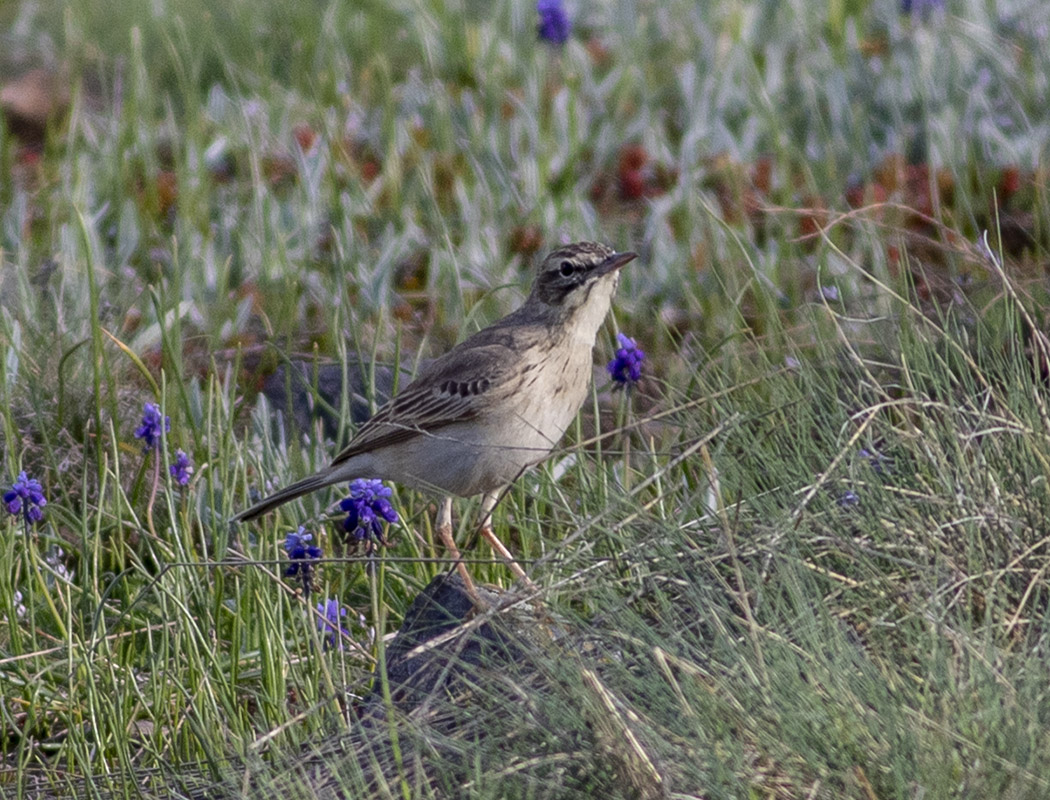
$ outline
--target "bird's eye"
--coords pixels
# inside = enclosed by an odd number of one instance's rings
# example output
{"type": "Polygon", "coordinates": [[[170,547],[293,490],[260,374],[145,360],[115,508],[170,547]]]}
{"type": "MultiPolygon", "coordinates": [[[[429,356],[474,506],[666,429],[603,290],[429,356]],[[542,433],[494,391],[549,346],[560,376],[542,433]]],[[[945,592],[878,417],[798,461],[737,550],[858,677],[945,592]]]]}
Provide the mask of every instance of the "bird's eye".
{"type": "Polygon", "coordinates": [[[561,262],[559,269],[560,276],[569,277],[575,272],[575,265],[570,261],[566,260],[561,262]]]}

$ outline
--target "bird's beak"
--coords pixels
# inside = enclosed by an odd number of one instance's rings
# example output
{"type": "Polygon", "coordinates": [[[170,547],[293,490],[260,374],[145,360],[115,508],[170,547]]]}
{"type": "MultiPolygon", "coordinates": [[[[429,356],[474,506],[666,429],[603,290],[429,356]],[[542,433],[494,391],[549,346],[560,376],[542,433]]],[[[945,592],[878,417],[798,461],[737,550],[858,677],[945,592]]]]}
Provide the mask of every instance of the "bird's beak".
{"type": "Polygon", "coordinates": [[[595,271],[598,276],[608,274],[617,270],[636,258],[637,254],[633,252],[624,252],[622,253],[615,253],[609,257],[597,267],[595,271]]]}

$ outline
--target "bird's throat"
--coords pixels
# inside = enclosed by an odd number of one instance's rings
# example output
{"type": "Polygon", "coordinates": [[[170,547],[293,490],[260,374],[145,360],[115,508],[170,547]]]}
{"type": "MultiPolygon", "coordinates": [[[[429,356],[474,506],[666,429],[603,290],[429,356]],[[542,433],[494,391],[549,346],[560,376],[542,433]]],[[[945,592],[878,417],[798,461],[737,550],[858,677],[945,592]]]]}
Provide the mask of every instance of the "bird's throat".
{"type": "Polygon", "coordinates": [[[578,340],[581,346],[592,348],[599,330],[607,317],[618,282],[618,275],[614,274],[601,277],[587,288],[587,293],[571,311],[571,318],[567,327],[574,339],[578,340]]]}

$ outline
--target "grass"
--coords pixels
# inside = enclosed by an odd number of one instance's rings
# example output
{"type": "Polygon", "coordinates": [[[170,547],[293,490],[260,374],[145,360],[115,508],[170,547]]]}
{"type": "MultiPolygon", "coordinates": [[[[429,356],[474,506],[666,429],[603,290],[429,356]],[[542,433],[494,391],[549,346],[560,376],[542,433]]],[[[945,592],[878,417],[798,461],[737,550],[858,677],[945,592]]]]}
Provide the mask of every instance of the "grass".
{"type": "MultiPolygon", "coordinates": [[[[137,3],[83,0],[60,7],[23,0],[0,8],[0,75],[59,63],[71,78],[72,105],[38,150],[0,128],[0,486],[24,471],[42,481],[48,501],[42,523],[0,522],[0,790],[13,796],[134,794],[132,773],[146,795],[240,795],[250,772],[254,793],[502,797],[644,796],[717,797],[1044,797],[1048,791],[1047,666],[1048,374],[1046,31],[1040,4],[954,2],[922,19],[886,3],[580,3],[564,50],[536,42],[534,8],[523,4],[137,3]],[[599,343],[594,398],[553,458],[514,485],[496,511],[496,528],[527,564],[573,646],[531,651],[522,672],[478,685],[468,706],[397,717],[379,735],[354,720],[384,646],[416,594],[443,569],[430,498],[396,487],[392,546],[371,557],[338,549],[338,521],[319,517],[337,495],[309,497],[234,535],[224,522],[259,493],[320,468],[351,432],[351,397],[336,397],[337,428],[274,424],[290,412],[258,395],[263,381],[289,359],[364,368],[363,397],[374,406],[384,386],[520,303],[536,258],[561,241],[589,238],[638,251],[599,343]],[[326,551],[312,596],[285,577],[284,535],[305,523],[326,551]],[[614,354],[616,329],[636,337],[648,356],[644,381],[630,393],[613,391],[599,365],[614,354]],[[324,649],[313,608],[328,597],[348,607],[346,647],[324,649]],[[147,453],[133,436],[145,402],[158,402],[172,421],[162,449],[147,453]],[[169,476],[176,447],[192,455],[196,471],[186,487],[169,476]],[[309,777],[318,757],[332,770],[325,788],[309,777]]],[[[478,579],[507,584],[508,572],[476,547],[478,579]]],[[[459,542],[473,535],[477,501],[456,503],[459,542]]]]}

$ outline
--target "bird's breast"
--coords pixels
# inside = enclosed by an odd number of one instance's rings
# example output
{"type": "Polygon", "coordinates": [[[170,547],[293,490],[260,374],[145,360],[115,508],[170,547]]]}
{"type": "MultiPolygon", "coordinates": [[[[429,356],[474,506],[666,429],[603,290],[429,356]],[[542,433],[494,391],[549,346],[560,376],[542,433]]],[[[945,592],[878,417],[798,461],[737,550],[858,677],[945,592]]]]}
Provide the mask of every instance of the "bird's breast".
{"type": "Polygon", "coordinates": [[[591,347],[580,347],[574,342],[546,349],[538,349],[530,353],[519,385],[509,406],[515,408],[514,435],[527,439],[534,445],[545,442],[549,452],[558,443],[587,396],[591,375],[591,347]]]}

